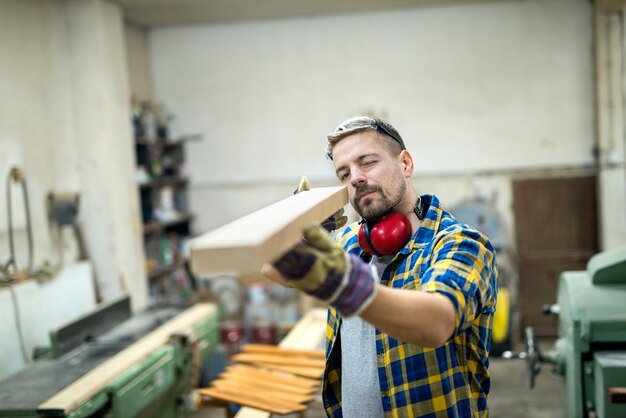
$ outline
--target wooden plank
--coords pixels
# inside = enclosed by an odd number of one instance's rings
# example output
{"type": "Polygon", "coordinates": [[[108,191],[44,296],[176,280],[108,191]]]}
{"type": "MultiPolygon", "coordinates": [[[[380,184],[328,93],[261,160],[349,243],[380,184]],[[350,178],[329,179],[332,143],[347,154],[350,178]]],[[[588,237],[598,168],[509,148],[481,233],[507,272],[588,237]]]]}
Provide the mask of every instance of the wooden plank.
{"type": "Polygon", "coordinates": [[[263,379],[267,381],[287,384],[293,387],[309,390],[313,390],[320,385],[320,381],[315,379],[305,378],[291,374],[240,364],[236,364],[228,367],[227,366],[226,373],[234,373],[253,377],[263,379]]]}
{"type": "Polygon", "coordinates": [[[229,371],[220,374],[220,378],[262,385],[268,388],[301,395],[310,395],[319,389],[316,387],[312,387],[308,388],[291,385],[283,381],[275,381],[259,377],[255,375],[233,371],[229,371]]]}
{"type": "Polygon", "coordinates": [[[199,237],[191,240],[191,266],[194,273],[199,275],[224,273],[245,276],[254,275],[259,276],[261,267],[266,262],[275,260],[299,240],[304,229],[314,223],[320,223],[348,203],[347,189],[343,186],[337,187],[316,188],[294,195],[275,203],[199,237]]]}
{"type": "Polygon", "coordinates": [[[285,372],[295,374],[295,375],[310,378],[320,379],[323,374],[323,369],[304,367],[283,365],[264,363],[249,363],[257,366],[266,368],[272,370],[285,372]]]}
{"type": "Polygon", "coordinates": [[[279,346],[262,344],[249,344],[245,344],[242,348],[243,353],[265,354],[269,354],[285,356],[308,357],[324,360],[325,358],[325,354],[323,350],[308,350],[286,349],[279,346]]]}
{"type": "MultiPolygon", "coordinates": [[[[326,329],[326,317],[327,313],[326,309],[312,309],[299,321],[284,339],[280,342],[279,346],[284,348],[303,349],[315,349],[319,347],[325,339],[326,329]]],[[[269,418],[271,414],[265,411],[246,406],[241,408],[234,418],[269,418]]]]}
{"type": "Polygon", "coordinates": [[[230,390],[213,388],[197,389],[197,391],[200,395],[209,396],[214,399],[220,399],[242,405],[260,408],[264,408],[271,412],[261,411],[269,417],[270,412],[280,414],[281,415],[304,410],[307,408],[305,405],[294,403],[285,404],[285,402],[272,399],[263,398],[252,393],[242,393],[230,390]]]}
{"type": "Polygon", "coordinates": [[[327,309],[312,309],[298,322],[288,334],[279,344],[280,347],[292,349],[310,349],[320,347],[325,338],[326,332],[326,325],[327,309]]]}
{"type": "Polygon", "coordinates": [[[195,305],[180,314],[126,349],[111,358],[54,396],[38,406],[38,410],[45,411],[57,411],[67,415],[79,406],[90,399],[96,394],[105,389],[107,385],[150,355],[154,350],[168,342],[171,334],[181,330],[187,329],[197,322],[213,314],[217,308],[212,304],[205,303],[195,305]]]}
{"type": "Polygon", "coordinates": [[[239,379],[232,379],[227,378],[213,381],[212,383],[212,387],[234,391],[240,393],[254,393],[264,398],[292,403],[299,403],[304,404],[314,399],[311,395],[288,392],[281,389],[272,388],[265,385],[239,379]]]}
{"type": "Polygon", "coordinates": [[[287,366],[293,366],[306,368],[323,369],[325,364],[325,360],[319,359],[312,359],[299,357],[285,356],[267,354],[245,353],[233,355],[231,360],[247,363],[253,363],[272,364],[287,366]]]}

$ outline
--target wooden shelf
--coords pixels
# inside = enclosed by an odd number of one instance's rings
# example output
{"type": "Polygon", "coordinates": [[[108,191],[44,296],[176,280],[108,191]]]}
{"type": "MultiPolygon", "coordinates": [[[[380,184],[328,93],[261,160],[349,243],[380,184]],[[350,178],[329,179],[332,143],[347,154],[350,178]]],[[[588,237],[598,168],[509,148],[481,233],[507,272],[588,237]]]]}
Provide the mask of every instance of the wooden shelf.
{"type": "Polygon", "coordinates": [[[185,142],[181,139],[169,140],[158,139],[136,138],[135,141],[136,145],[143,146],[149,146],[172,147],[176,147],[180,146],[185,142]]]}
{"type": "Polygon", "coordinates": [[[193,220],[193,214],[183,214],[182,216],[175,220],[164,222],[153,222],[146,224],[144,224],[143,229],[143,234],[148,234],[161,232],[170,227],[179,225],[193,220]]]}
{"type": "Polygon", "coordinates": [[[191,136],[174,135],[171,139],[158,138],[157,132],[152,132],[147,136],[134,137],[135,164],[137,173],[144,173],[142,182],[135,182],[140,202],[140,215],[143,220],[142,234],[145,257],[155,262],[147,263],[147,268],[154,268],[147,273],[151,304],[168,303],[178,303],[187,297],[176,289],[183,287],[193,294],[192,282],[193,277],[186,267],[187,259],[177,259],[182,256],[180,247],[185,245],[192,235],[192,224],[195,217],[188,209],[190,180],[186,174],[186,143],[190,141],[191,136]],[[179,214],[174,220],[161,221],[156,219],[166,218],[167,212],[158,208],[167,205],[177,208],[172,214],[179,214]],[[187,283],[172,283],[180,275],[189,279],[187,283]],[[163,263],[172,260],[168,253],[172,255],[175,261],[168,265],[163,263]],[[154,216],[161,214],[161,218],[154,216]],[[160,267],[154,267],[158,263],[160,267]]]}
{"type": "Polygon", "coordinates": [[[183,177],[175,176],[167,176],[162,178],[143,183],[139,183],[140,188],[143,189],[153,188],[157,188],[165,186],[170,186],[183,185],[187,183],[188,179],[183,177]]]}

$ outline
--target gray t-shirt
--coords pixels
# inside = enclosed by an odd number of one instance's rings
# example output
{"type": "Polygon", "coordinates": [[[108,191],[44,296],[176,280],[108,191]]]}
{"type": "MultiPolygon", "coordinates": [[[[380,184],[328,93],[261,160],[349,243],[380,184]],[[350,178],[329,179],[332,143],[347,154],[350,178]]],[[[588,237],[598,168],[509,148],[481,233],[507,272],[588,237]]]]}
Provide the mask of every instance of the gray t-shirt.
{"type": "MultiPolygon", "coordinates": [[[[341,374],[341,386],[342,410],[344,418],[380,418],[384,416],[381,399],[378,372],[375,333],[375,327],[358,317],[351,318],[343,318],[341,326],[341,355],[342,359],[341,374]]],[[[373,257],[371,264],[379,274],[375,275],[378,280],[384,268],[391,260],[373,257]]]]}

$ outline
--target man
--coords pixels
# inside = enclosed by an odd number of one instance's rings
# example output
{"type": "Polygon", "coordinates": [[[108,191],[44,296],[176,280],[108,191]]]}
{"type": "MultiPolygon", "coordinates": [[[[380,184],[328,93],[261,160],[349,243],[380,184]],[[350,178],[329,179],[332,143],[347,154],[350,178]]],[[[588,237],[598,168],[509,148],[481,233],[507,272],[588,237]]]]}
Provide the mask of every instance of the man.
{"type": "Polygon", "coordinates": [[[320,226],[312,226],[304,232],[302,241],[273,264],[264,266],[264,274],[276,281],[285,281],[290,285],[330,303],[327,332],[327,356],[323,389],[324,406],[328,417],[486,417],[490,380],[488,370],[492,322],[496,303],[497,277],[494,249],[486,237],[473,228],[459,223],[442,208],[435,195],[417,195],[411,183],[414,163],[399,134],[391,125],[379,119],[356,117],[343,122],[328,137],[327,155],[333,162],[338,180],[347,187],[351,204],[365,222],[350,225],[344,230],[337,245],[320,226]],[[386,237],[398,224],[407,230],[406,236],[389,251],[387,243],[398,238],[386,237]],[[386,254],[377,247],[386,247],[386,254]]]}

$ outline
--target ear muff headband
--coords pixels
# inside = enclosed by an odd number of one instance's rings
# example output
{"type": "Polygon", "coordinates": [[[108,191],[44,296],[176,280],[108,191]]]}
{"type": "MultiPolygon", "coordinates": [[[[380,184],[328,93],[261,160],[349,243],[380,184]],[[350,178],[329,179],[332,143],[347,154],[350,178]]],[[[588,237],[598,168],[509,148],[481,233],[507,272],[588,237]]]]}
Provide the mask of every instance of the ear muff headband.
{"type": "Polygon", "coordinates": [[[384,255],[393,255],[403,247],[407,243],[411,236],[412,232],[411,224],[407,217],[401,213],[397,212],[389,212],[379,219],[375,221],[362,221],[358,234],[358,240],[362,250],[371,254],[379,256],[384,255]]]}
{"type": "Polygon", "coordinates": [[[426,202],[420,197],[418,197],[418,201],[413,211],[420,221],[423,220],[426,214],[426,202]]]}
{"type": "MultiPolygon", "coordinates": [[[[382,255],[376,248],[372,241],[371,235],[371,231],[370,222],[364,220],[361,227],[363,230],[363,235],[369,247],[373,252],[374,254],[372,255],[380,256],[382,255]]],[[[377,221],[373,221],[375,222],[371,222],[373,227],[377,221]]]]}
{"type": "MultiPolygon", "coordinates": [[[[377,256],[386,255],[391,255],[397,252],[407,243],[411,236],[412,232],[410,221],[405,216],[398,212],[389,212],[375,220],[368,221],[362,218],[358,236],[359,244],[364,252],[377,256]]],[[[414,211],[419,220],[423,220],[427,210],[427,204],[426,199],[418,198],[414,211]]]]}

